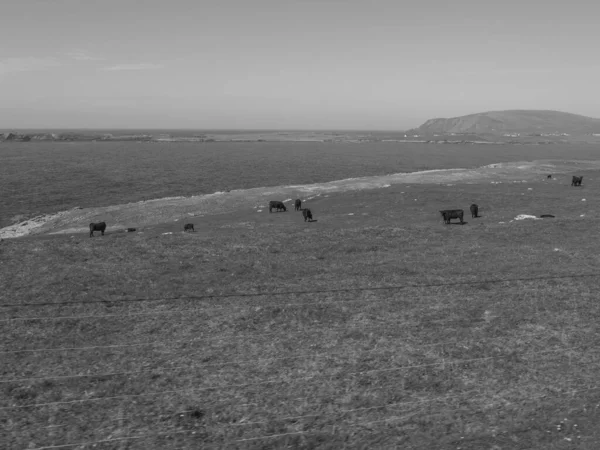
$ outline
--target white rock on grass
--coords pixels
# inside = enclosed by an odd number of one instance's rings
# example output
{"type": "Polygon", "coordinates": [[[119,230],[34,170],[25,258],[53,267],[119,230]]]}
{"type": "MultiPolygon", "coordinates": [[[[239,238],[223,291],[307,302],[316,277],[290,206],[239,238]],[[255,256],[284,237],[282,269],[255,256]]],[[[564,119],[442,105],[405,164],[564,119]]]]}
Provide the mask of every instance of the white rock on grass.
{"type": "Polygon", "coordinates": [[[532,215],[520,214],[513,219],[516,220],[523,220],[528,219],[537,220],[541,220],[537,217],[532,215]]]}

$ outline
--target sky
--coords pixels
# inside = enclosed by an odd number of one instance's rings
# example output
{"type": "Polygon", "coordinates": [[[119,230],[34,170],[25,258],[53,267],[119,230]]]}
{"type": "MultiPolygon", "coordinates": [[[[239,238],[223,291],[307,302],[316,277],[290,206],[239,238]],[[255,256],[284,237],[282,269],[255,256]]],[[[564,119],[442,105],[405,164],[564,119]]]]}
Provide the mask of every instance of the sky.
{"type": "Polygon", "coordinates": [[[0,128],[123,128],[403,130],[421,125],[427,119],[506,109],[552,109],[600,118],[600,2],[585,0],[453,0],[337,0],[3,0],[0,12],[0,128]]]}

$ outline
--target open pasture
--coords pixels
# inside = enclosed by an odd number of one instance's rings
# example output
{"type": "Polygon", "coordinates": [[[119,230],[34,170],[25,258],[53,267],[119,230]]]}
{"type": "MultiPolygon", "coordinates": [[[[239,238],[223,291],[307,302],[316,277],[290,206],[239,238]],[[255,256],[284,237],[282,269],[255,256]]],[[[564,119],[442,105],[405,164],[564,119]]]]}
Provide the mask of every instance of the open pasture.
{"type": "Polygon", "coordinates": [[[0,290],[2,330],[0,397],[0,439],[11,448],[249,448],[330,448],[592,449],[600,447],[599,318],[600,237],[598,199],[600,173],[585,172],[583,187],[570,187],[567,175],[558,180],[527,183],[431,185],[396,185],[389,188],[323,196],[302,203],[313,211],[316,222],[305,223],[300,212],[258,213],[254,209],[194,219],[195,233],[183,233],[183,223],[168,223],[125,234],[108,228],[105,236],[59,235],[5,240],[0,246],[0,290]],[[474,202],[479,204],[481,218],[465,217],[466,225],[443,225],[439,209],[468,207],[474,202]],[[554,214],[554,219],[514,221],[518,214],[554,214]]]}
{"type": "Polygon", "coordinates": [[[472,168],[492,163],[550,158],[593,159],[597,157],[598,147],[589,145],[439,145],[378,142],[359,144],[352,143],[282,142],[247,143],[189,143],[31,142],[27,143],[0,143],[0,228],[42,214],[52,213],[77,207],[96,207],[128,203],[155,198],[209,194],[217,191],[292,184],[308,184],[348,178],[435,169],[472,168]]]}

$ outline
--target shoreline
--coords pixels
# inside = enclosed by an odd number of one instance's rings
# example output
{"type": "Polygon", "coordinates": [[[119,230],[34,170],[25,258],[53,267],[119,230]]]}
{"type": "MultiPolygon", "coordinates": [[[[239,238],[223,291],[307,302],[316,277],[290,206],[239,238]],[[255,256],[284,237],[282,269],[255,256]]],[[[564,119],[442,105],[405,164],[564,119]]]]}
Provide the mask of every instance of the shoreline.
{"type": "Polygon", "coordinates": [[[386,175],[350,178],[321,183],[302,185],[284,185],[269,187],[257,187],[190,196],[172,196],[102,207],[81,208],[77,207],[50,214],[42,215],[0,229],[0,238],[9,239],[41,234],[59,234],[88,231],[88,223],[107,220],[112,228],[140,227],[188,218],[226,213],[245,208],[260,210],[268,205],[268,201],[278,197],[289,203],[298,197],[305,201],[325,194],[340,193],[359,190],[382,189],[398,184],[439,184],[469,182],[491,183],[512,182],[526,182],[533,179],[538,179],[541,174],[562,174],[577,170],[600,170],[600,161],[533,160],[490,164],[473,169],[458,168],[405,172],[386,175]]]}

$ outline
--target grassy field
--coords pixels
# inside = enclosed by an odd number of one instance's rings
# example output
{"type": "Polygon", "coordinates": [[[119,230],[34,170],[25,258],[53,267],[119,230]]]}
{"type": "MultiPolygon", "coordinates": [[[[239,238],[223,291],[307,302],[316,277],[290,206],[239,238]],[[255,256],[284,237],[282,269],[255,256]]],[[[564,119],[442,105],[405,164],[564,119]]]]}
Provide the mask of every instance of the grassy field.
{"type": "Polygon", "coordinates": [[[600,445],[599,319],[600,233],[597,203],[598,174],[586,173],[583,188],[569,187],[569,179],[535,183],[395,186],[385,189],[332,195],[309,201],[316,222],[304,223],[299,212],[272,213],[249,210],[195,220],[196,233],[181,233],[181,224],[167,224],[141,234],[114,232],[92,239],[85,235],[47,236],[3,241],[0,245],[1,358],[0,439],[5,448],[93,448],[146,448],[493,449],[598,449],[600,445]],[[466,217],[465,225],[443,225],[438,209],[467,208],[473,202],[479,203],[481,218],[466,217]],[[518,214],[555,214],[555,219],[513,221],[518,214]]]}
{"type": "Polygon", "coordinates": [[[440,145],[388,143],[348,144],[292,142],[286,143],[184,143],[168,144],[154,143],[64,142],[31,142],[27,143],[0,143],[0,228],[39,215],[78,207],[106,206],[169,196],[208,194],[218,191],[290,184],[309,184],[355,177],[458,167],[471,168],[498,162],[552,158],[596,159],[599,146],[581,145],[551,145],[535,146],[513,145],[440,145]]]}

